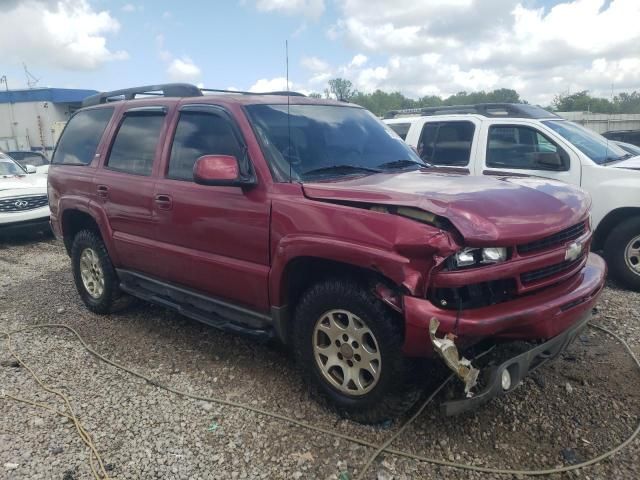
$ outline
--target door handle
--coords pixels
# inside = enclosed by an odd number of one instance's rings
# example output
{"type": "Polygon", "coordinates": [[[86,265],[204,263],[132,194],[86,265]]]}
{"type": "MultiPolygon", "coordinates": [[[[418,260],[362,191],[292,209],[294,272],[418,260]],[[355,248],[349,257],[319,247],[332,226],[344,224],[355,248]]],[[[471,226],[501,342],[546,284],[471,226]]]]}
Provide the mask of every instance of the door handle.
{"type": "Polygon", "coordinates": [[[155,202],[159,209],[166,210],[170,210],[172,207],[172,199],[170,195],[164,194],[156,194],[155,197],[155,202]]]}
{"type": "Polygon", "coordinates": [[[98,185],[97,188],[97,193],[100,198],[104,198],[104,199],[108,198],[109,191],[108,186],[104,185],[98,185]]]}

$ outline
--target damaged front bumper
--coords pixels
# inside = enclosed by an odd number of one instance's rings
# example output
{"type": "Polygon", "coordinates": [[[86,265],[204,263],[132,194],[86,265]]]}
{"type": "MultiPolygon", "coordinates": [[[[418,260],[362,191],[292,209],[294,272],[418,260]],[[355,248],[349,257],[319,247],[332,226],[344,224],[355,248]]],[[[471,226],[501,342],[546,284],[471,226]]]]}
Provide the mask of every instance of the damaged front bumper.
{"type": "Polygon", "coordinates": [[[595,304],[605,282],[606,266],[602,258],[591,253],[583,269],[572,278],[515,299],[485,307],[458,311],[441,309],[427,299],[404,295],[402,308],[405,321],[405,336],[403,351],[405,355],[413,357],[433,357],[438,354],[434,350],[430,334],[430,320],[435,317],[438,321],[437,333],[440,338],[449,334],[454,334],[457,348],[463,351],[468,347],[487,339],[494,340],[517,340],[532,341],[552,339],[575,325],[595,304]]]}
{"type": "Polygon", "coordinates": [[[525,376],[548,361],[555,358],[570,345],[586,326],[591,317],[591,310],[569,329],[547,341],[535,347],[505,361],[499,365],[482,369],[484,377],[482,389],[471,397],[448,401],[441,404],[441,411],[448,416],[455,415],[472,410],[486,403],[497,396],[510,392],[517,387],[525,376]],[[505,388],[503,381],[505,377],[505,370],[509,385],[505,388]]]}

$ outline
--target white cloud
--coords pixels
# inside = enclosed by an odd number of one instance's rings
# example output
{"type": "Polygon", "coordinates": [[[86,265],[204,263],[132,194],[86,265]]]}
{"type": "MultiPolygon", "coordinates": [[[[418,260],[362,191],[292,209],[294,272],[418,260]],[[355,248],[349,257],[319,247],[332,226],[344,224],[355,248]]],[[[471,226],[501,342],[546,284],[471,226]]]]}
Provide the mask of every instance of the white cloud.
{"type": "Polygon", "coordinates": [[[352,80],[357,88],[368,91],[378,88],[389,90],[397,89],[411,96],[434,94],[448,95],[457,91],[500,88],[515,88],[530,102],[548,103],[558,91],[589,89],[595,94],[610,93],[611,83],[618,89],[637,89],[640,85],[640,27],[640,0],[567,0],[550,8],[532,8],[530,2],[519,0],[434,0],[419,2],[412,0],[346,0],[339,6],[340,16],[327,32],[328,36],[362,52],[346,65],[330,69],[335,76],[341,75],[352,80]],[[364,54],[369,52],[384,60],[370,64],[364,54]]]}
{"type": "Polygon", "coordinates": [[[107,47],[107,35],[116,34],[120,28],[119,22],[107,11],[97,11],[85,0],[24,0],[26,1],[0,2],[0,56],[4,61],[25,62],[31,65],[42,65],[71,70],[95,70],[108,61],[128,59],[127,51],[113,51],[107,47]]]}
{"type": "Polygon", "coordinates": [[[192,59],[187,56],[176,57],[165,47],[165,39],[163,34],[156,35],[156,46],[159,59],[167,64],[167,74],[171,81],[186,82],[190,82],[195,83],[201,79],[202,75],[201,69],[192,59]]]}
{"type": "Polygon", "coordinates": [[[313,72],[321,72],[325,71],[329,69],[329,65],[326,61],[314,56],[309,57],[303,57],[301,61],[302,66],[307,69],[313,72]]]}
{"type": "Polygon", "coordinates": [[[201,70],[189,57],[183,57],[181,58],[176,58],[171,61],[167,69],[167,73],[172,81],[176,81],[193,82],[201,77],[201,70]]]}
{"type": "Polygon", "coordinates": [[[361,54],[356,54],[353,58],[350,63],[349,66],[354,67],[360,67],[364,65],[367,61],[368,59],[365,55],[361,54]]]}
{"type": "Polygon", "coordinates": [[[259,11],[283,13],[289,15],[301,15],[312,18],[317,18],[322,15],[325,9],[325,5],[324,0],[256,0],[256,7],[259,11]]]}
{"type": "Polygon", "coordinates": [[[136,4],[128,3],[124,5],[123,5],[121,9],[125,12],[128,13],[133,13],[137,11],[140,12],[144,11],[144,6],[139,4],[136,4]]]}
{"type": "MultiPolygon", "coordinates": [[[[257,80],[249,89],[250,92],[259,92],[280,91],[284,91],[288,89],[287,85],[287,81],[285,77],[277,77],[269,79],[264,78],[257,80]]],[[[292,83],[289,81],[289,88],[291,88],[292,83]]]]}

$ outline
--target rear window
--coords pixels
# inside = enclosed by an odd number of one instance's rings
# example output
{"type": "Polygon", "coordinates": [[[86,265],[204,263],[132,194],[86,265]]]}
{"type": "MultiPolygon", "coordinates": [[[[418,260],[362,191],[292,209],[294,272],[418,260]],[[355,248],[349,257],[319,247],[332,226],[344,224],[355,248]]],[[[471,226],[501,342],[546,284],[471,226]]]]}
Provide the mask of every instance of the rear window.
{"type": "Polygon", "coordinates": [[[111,149],[107,163],[108,168],[126,173],[148,176],[151,174],[156,150],[160,134],[164,121],[164,114],[132,114],[124,117],[111,149]]]}
{"type": "Polygon", "coordinates": [[[99,108],[90,110],[80,111],[72,117],[65,128],[62,136],[59,141],[52,160],[52,164],[85,165],[90,164],[94,157],[99,143],[104,131],[112,116],[114,108],[99,108]]]}
{"type": "Polygon", "coordinates": [[[393,130],[402,140],[406,140],[407,135],[409,131],[411,124],[409,123],[388,123],[387,126],[393,130]]]}

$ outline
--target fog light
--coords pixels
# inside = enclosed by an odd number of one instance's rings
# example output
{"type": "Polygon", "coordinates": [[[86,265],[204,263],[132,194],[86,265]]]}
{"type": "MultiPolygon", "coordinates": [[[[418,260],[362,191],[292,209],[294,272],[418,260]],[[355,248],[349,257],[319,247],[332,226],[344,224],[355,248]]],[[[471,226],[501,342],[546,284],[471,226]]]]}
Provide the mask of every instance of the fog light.
{"type": "Polygon", "coordinates": [[[504,369],[501,375],[501,383],[503,390],[508,390],[511,386],[511,376],[508,370],[509,369],[504,369]]]}

